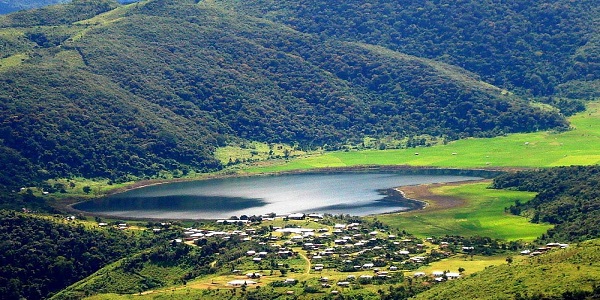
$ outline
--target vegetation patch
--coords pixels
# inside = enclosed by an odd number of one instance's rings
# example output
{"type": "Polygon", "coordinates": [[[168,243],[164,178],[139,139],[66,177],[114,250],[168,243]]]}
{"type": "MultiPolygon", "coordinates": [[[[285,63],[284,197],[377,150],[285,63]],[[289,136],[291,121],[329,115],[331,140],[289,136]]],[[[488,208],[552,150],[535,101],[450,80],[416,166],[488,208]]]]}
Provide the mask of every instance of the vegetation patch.
{"type": "Polygon", "coordinates": [[[600,150],[596,145],[600,144],[600,102],[588,102],[586,111],[575,115],[569,118],[572,129],[564,132],[549,132],[545,131],[523,134],[512,134],[505,136],[490,138],[475,138],[456,141],[443,145],[437,145],[429,147],[418,147],[407,149],[382,150],[344,151],[326,152],[305,158],[297,158],[287,162],[274,162],[268,166],[257,166],[249,168],[247,172],[257,173],[262,172],[273,172],[297,169],[368,165],[401,165],[464,168],[530,168],[594,164],[600,162],[600,150]]]}
{"type": "Polygon", "coordinates": [[[373,217],[392,227],[402,229],[424,238],[429,235],[442,235],[485,236],[509,240],[516,240],[533,241],[553,226],[545,224],[531,224],[527,218],[516,216],[512,216],[506,212],[506,208],[518,201],[525,204],[536,195],[532,193],[489,189],[490,184],[486,182],[456,186],[452,185],[434,188],[433,193],[442,197],[449,197],[449,201],[456,201],[460,203],[455,207],[444,207],[444,209],[435,209],[436,202],[431,203],[434,209],[426,209],[397,214],[389,214],[373,217]]]}

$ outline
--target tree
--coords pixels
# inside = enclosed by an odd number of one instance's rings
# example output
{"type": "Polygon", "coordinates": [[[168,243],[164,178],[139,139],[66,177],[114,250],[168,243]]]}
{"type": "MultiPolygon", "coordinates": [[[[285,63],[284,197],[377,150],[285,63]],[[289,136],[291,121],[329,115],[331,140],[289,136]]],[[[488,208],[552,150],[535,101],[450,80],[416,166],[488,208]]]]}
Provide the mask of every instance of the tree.
{"type": "Polygon", "coordinates": [[[85,186],[83,187],[83,191],[85,194],[89,194],[91,191],[92,190],[90,186],[85,186]]]}
{"type": "Polygon", "coordinates": [[[506,258],[506,261],[509,265],[512,264],[513,260],[514,259],[510,256],[506,258]]]}

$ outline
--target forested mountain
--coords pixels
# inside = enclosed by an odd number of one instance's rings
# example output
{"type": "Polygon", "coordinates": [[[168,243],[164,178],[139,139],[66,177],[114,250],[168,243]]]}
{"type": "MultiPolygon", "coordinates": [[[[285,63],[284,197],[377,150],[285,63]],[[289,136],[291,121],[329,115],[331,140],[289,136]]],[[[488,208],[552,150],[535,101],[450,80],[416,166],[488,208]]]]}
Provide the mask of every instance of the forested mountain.
{"type": "Polygon", "coordinates": [[[242,1],[234,0],[217,0],[234,9],[288,25],[297,30],[326,38],[335,37],[339,39],[357,41],[383,46],[393,50],[421,57],[429,58],[459,66],[476,73],[489,83],[512,90],[516,89],[536,95],[551,95],[557,92],[561,85],[571,81],[600,80],[598,37],[600,33],[600,8],[594,0],[573,1],[567,0],[549,1],[539,0],[495,1],[465,0],[457,1],[436,0],[398,1],[378,0],[365,2],[360,0],[340,1],[313,0],[303,1],[285,0],[281,1],[259,0],[242,1]]]}
{"type": "Polygon", "coordinates": [[[11,162],[16,168],[2,171],[2,185],[13,187],[43,178],[77,176],[122,179],[128,176],[153,177],[161,170],[204,171],[221,168],[213,156],[214,148],[235,139],[291,143],[305,148],[358,142],[365,136],[402,138],[425,134],[449,140],[473,136],[492,136],[506,133],[565,128],[569,126],[557,109],[531,104],[521,97],[526,90],[534,94],[550,94],[560,84],[576,78],[579,82],[596,79],[593,36],[595,28],[590,25],[595,7],[590,0],[564,4],[559,11],[547,9],[552,26],[540,26],[531,38],[522,35],[532,29],[529,19],[542,4],[518,8],[488,2],[416,3],[379,3],[261,2],[210,2],[187,0],[151,0],[124,6],[109,0],[77,0],[67,4],[0,16],[0,91],[0,127],[2,160],[11,162]],[[496,20],[497,26],[516,28],[515,34],[481,30],[481,25],[496,20]],[[574,64],[574,58],[588,54],[591,62],[574,64]],[[531,53],[537,46],[549,43],[539,56],[531,53]],[[527,42],[522,49],[515,46],[517,36],[527,42]],[[510,40],[490,42],[490,34],[510,40]],[[537,74],[541,82],[525,79],[537,74]],[[498,84],[509,90],[499,88],[486,82],[498,84]],[[506,11],[512,18],[500,14],[506,11]]]}

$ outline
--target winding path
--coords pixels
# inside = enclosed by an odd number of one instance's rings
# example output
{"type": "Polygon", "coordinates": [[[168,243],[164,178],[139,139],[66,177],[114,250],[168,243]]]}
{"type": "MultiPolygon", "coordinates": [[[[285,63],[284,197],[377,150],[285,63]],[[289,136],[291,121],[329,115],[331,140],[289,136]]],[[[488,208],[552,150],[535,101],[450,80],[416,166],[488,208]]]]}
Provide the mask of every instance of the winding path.
{"type": "Polygon", "coordinates": [[[302,257],[306,262],[306,268],[304,273],[307,274],[309,274],[312,266],[310,260],[307,256],[299,252],[298,251],[298,255],[302,257]]]}

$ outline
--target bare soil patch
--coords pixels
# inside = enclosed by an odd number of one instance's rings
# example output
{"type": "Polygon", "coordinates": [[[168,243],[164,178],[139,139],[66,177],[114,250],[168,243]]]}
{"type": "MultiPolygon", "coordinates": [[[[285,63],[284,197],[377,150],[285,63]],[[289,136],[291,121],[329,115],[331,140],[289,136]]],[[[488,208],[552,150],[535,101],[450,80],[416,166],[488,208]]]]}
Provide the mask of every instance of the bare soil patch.
{"type": "MultiPolygon", "coordinates": [[[[413,200],[425,202],[426,204],[423,210],[430,211],[444,210],[447,209],[461,207],[466,204],[466,200],[458,197],[438,194],[434,192],[434,189],[444,186],[456,186],[471,183],[487,181],[490,180],[485,179],[483,180],[477,180],[457,182],[445,183],[424,184],[422,185],[408,186],[402,187],[398,189],[403,195],[405,198],[413,200]]],[[[419,211],[411,211],[408,213],[419,213],[419,211]]]]}

